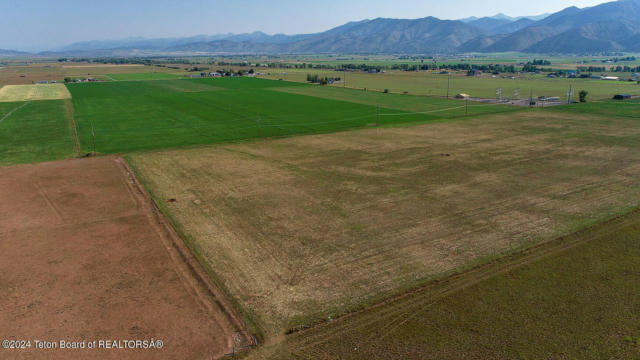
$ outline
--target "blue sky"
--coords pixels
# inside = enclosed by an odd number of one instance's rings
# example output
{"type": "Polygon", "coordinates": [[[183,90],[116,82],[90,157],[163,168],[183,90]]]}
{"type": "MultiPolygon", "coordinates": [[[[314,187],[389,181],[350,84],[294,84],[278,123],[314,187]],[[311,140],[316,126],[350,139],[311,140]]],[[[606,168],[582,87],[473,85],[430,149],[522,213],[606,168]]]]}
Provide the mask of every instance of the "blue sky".
{"type": "Polygon", "coordinates": [[[0,48],[32,51],[49,49],[77,41],[115,39],[130,37],[178,37],[202,34],[235,33],[252,32],[258,30],[270,33],[308,33],[326,30],[349,21],[380,17],[405,18],[416,18],[433,16],[445,19],[456,19],[471,16],[487,16],[501,12],[511,16],[532,15],[557,11],[572,5],[580,7],[592,6],[606,1],[598,0],[540,0],[529,2],[506,0],[458,0],[453,2],[426,0],[326,0],[320,1],[294,0],[154,0],[0,0],[0,48]]]}

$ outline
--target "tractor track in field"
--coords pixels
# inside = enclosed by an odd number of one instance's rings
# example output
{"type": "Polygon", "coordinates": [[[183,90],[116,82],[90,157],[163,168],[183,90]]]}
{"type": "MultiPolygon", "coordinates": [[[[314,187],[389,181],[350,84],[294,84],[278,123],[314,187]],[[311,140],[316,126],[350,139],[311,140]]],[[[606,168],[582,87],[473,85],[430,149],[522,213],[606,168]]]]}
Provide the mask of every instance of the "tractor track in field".
{"type": "Polygon", "coordinates": [[[540,244],[465,271],[451,275],[443,279],[433,281],[421,287],[386,300],[364,309],[353,312],[336,319],[297,331],[289,335],[292,341],[299,341],[294,354],[308,354],[310,349],[322,344],[333,338],[339,337],[343,333],[366,327],[372,329],[372,336],[381,339],[412,318],[419,315],[433,304],[454,293],[496,276],[545,258],[568,250],[580,245],[594,240],[605,234],[625,227],[637,222],[640,215],[640,208],[635,208],[627,213],[588,227],[571,234],[540,244]],[[327,335],[314,336],[315,331],[327,335]],[[376,323],[384,323],[384,326],[377,326],[376,323]]]}
{"type": "Polygon", "coordinates": [[[0,123],[1,123],[15,112],[23,108],[29,104],[30,104],[31,101],[28,101],[23,104],[13,109],[6,114],[1,118],[0,119],[0,123]]]}

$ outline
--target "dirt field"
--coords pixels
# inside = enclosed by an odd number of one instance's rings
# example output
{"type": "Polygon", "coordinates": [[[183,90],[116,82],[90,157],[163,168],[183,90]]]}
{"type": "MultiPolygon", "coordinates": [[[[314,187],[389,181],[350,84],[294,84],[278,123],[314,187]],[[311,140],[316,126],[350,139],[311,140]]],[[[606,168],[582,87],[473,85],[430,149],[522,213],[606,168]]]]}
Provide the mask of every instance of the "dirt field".
{"type": "Polygon", "coordinates": [[[134,73],[157,72],[169,72],[170,70],[181,71],[164,67],[151,66],[147,66],[136,64],[120,64],[76,63],[55,62],[43,63],[26,63],[17,60],[10,62],[0,70],[0,85],[31,84],[38,81],[47,80],[47,81],[56,80],[61,83],[65,77],[78,78],[92,77],[102,81],[112,80],[107,74],[121,74],[134,73]]]}
{"type": "Polygon", "coordinates": [[[289,329],[309,326],[422,284],[431,279],[523,247],[563,235],[638,205],[640,190],[640,134],[636,119],[591,116],[539,110],[508,115],[487,116],[463,121],[407,127],[375,129],[205,148],[132,154],[131,160],[144,182],[179,225],[232,294],[259,319],[267,336],[276,337],[289,329]]]}
{"type": "Polygon", "coordinates": [[[207,281],[206,277],[182,242],[155,211],[122,160],[115,156],[3,167],[0,174],[0,304],[0,339],[31,340],[31,349],[19,350],[0,349],[0,358],[99,359],[204,359],[218,358],[232,351],[234,344],[247,345],[250,338],[242,328],[234,312],[228,308],[218,290],[207,281]],[[142,350],[120,349],[78,350],[34,349],[35,341],[151,340],[163,340],[163,348],[142,350]]]}
{"type": "Polygon", "coordinates": [[[37,85],[7,85],[0,88],[0,102],[17,102],[24,101],[68,99],[72,97],[71,96],[64,84],[39,84],[37,85]]]}

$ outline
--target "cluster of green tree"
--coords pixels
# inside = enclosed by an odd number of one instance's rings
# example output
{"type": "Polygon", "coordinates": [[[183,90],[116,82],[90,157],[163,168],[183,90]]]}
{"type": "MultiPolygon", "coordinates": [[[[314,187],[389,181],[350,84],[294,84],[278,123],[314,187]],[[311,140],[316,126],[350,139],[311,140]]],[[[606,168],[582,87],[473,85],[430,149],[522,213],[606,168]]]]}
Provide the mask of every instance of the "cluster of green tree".
{"type": "Polygon", "coordinates": [[[188,70],[190,72],[199,72],[206,71],[210,69],[209,67],[205,67],[199,66],[201,67],[195,66],[194,66],[190,68],[185,68],[185,70],[188,70]]]}
{"type": "Polygon", "coordinates": [[[614,67],[611,67],[610,70],[612,72],[640,72],[640,66],[633,67],[631,66],[618,66],[614,67]]]}
{"type": "Polygon", "coordinates": [[[253,68],[249,69],[248,71],[240,70],[237,71],[237,75],[242,76],[246,75],[247,74],[253,74],[255,73],[253,68]]]}
{"type": "Polygon", "coordinates": [[[589,67],[583,66],[578,66],[577,68],[578,72],[584,73],[585,72],[593,73],[594,72],[604,72],[607,70],[606,69],[603,65],[602,67],[596,66],[587,66],[589,67]]]}
{"type": "Polygon", "coordinates": [[[583,103],[587,101],[586,99],[588,94],[588,92],[584,90],[581,90],[579,93],[579,101],[583,103]]]}
{"type": "Polygon", "coordinates": [[[533,61],[529,62],[527,62],[527,64],[543,66],[547,66],[551,65],[551,62],[547,60],[539,59],[534,59],[533,61]]]}
{"type": "Polygon", "coordinates": [[[603,60],[603,62],[608,62],[610,61],[615,63],[620,62],[627,62],[636,61],[636,57],[634,56],[627,56],[625,57],[617,57],[610,59],[603,60]]]}
{"type": "Polygon", "coordinates": [[[606,71],[613,72],[640,72],[640,66],[619,66],[611,67],[607,68],[603,66],[590,66],[588,67],[582,66],[577,67],[579,72],[599,73],[608,72],[606,71]]]}
{"type": "Polygon", "coordinates": [[[252,68],[247,71],[241,69],[236,72],[231,69],[228,70],[220,69],[215,72],[219,74],[222,76],[230,76],[234,75],[243,76],[247,74],[254,74],[255,72],[253,68],[252,68]]]}
{"type": "Polygon", "coordinates": [[[322,77],[316,74],[307,74],[307,81],[312,83],[316,83],[322,85],[326,85],[332,81],[340,81],[341,78],[337,77],[338,78],[334,78],[322,77]]]}
{"type": "MultiPolygon", "coordinates": [[[[558,77],[566,77],[570,75],[570,70],[557,70],[553,71],[550,69],[548,69],[544,71],[546,72],[549,71],[549,75],[555,75],[558,77]]],[[[577,71],[576,72],[575,70],[574,75],[577,75],[577,71]]]]}

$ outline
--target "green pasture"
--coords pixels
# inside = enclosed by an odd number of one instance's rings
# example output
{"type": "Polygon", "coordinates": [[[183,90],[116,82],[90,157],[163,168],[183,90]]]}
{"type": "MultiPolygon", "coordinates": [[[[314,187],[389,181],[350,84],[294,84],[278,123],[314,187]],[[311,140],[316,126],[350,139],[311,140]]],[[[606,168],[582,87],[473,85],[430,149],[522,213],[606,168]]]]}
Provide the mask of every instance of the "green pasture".
{"type": "Polygon", "coordinates": [[[591,79],[548,78],[542,75],[514,75],[515,79],[502,77],[510,74],[503,74],[493,77],[489,74],[473,77],[468,77],[465,72],[458,72],[450,76],[428,71],[419,72],[389,71],[385,73],[371,74],[360,72],[341,72],[330,70],[289,69],[285,70],[271,70],[263,77],[273,79],[281,79],[289,81],[306,82],[306,74],[318,74],[323,77],[338,77],[342,79],[332,87],[343,87],[381,91],[387,90],[393,93],[407,93],[411,95],[421,95],[445,97],[449,87],[449,95],[453,96],[459,93],[469,94],[474,97],[489,98],[497,98],[497,89],[502,89],[502,97],[507,98],[523,98],[543,96],[553,97],[557,96],[564,100],[568,91],[572,85],[574,92],[574,98],[580,90],[588,91],[591,99],[608,99],[618,93],[626,93],[634,95],[640,95],[640,86],[636,82],[610,81],[591,79]]]}
{"type": "Polygon", "coordinates": [[[74,156],[75,145],[71,117],[71,106],[68,100],[49,100],[43,101],[0,103],[0,165],[9,165],[21,163],[31,163],[55,160],[74,156]]]}
{"type": "Polygon", "coordinates": [[[360,91],[332,89],[303,92],[318,87],[299,83],[248,78],[225,78],[221,79],[184,79],[180,80],[68,84],[72,96],[82,151],[93,151],[92,128],[95,135],[96,152],[110,153],[205,144],[217,142],[237,141],[255,138],[329,132],[365,126],[386,125],[454,118],[482,114],[517,110],[516,108],[486,105],[465,107],[464,102],[459,101],[386,94],[388,98],[360,91]],[[337,90],[337,95],[327,95],[330,90],[337,90]]]}
{"type": "MultiPolygon", "coordinates": [[[[311,86],[290,86],[273,89],[283,92],[336,100],[381,107],[382,108],[399,110],[439,116],[443,118],[450,118],[468,115],[475,116],[484,114],[516,111],[524,109],[507,106],[499,106],[483,103],[424,96],[416,96],[360,90],[354,89],[313,85],[311,86]]],[[[382,116],[387,116],[383,110],[382,116]]]]}
{"type": "Polygon", "coordinates": [[[636,98],[629,100],[608,100],[596,101],[579,104],[575,104],[558,107],[556,109],[558,110],[584,114],[592,114],[603,115],[609,117],[621,117],[640,118],[640,98],[636,98]]]}

